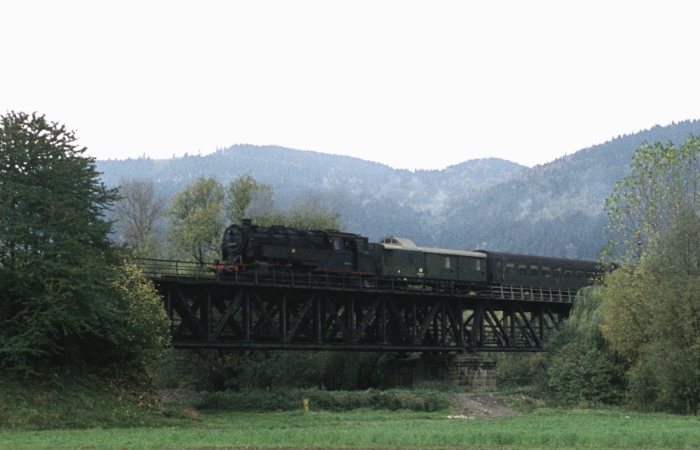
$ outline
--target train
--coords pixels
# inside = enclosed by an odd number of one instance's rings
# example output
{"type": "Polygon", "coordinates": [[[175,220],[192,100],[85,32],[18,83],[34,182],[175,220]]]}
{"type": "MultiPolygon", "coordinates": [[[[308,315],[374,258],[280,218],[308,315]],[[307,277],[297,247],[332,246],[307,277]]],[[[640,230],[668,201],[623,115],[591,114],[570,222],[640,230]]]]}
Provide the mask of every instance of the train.
{"type": "Polygon", "coordinates": [[[216,263],[217,271],[224,273],[243,268],[286,268],[292,271],[314,274],[351,275],[368,280],[399,280],[409,282],[430,282],[436,285],[465,286],[524,286],[575,291],[592,284],[601,277],[602,271],[597,261],[559,258],[478,250],[456,250],[417,246],[411,239],[389,236],[374,243],[362,235],[334,230],[303,229],[277,225],[267,227],[253,224],[250,219],[245,219],[239,224],[230,225],[224,232],[221,247],[221,260],[216,263]]]}

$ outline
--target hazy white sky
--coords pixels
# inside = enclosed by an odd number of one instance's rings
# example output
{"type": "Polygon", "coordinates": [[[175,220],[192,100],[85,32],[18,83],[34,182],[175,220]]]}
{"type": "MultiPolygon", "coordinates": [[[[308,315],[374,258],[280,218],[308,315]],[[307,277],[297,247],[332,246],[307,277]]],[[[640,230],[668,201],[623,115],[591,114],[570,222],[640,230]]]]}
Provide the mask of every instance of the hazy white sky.
{"type": "Polygon", "coordinates": [[[168,158],[174,155],[206,153],[238,143],[265,144],[355,156],[401,168],[441,168],[470,159],[493,156],[532,166],[624,134],[677,121],[700,118],[699,3],[672,1],[227,1],[38,1],[0,0],[0,114],[10,110],[42,113],[74,130],[91,155],[101,159],[136,157],[168,158]]]}

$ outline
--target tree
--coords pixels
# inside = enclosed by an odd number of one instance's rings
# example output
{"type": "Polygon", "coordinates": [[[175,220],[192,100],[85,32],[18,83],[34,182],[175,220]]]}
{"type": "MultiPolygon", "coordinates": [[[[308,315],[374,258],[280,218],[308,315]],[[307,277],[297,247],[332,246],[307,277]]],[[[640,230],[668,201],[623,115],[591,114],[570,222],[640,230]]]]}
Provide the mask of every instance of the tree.
{"type": "Polygon", "coordinates": [[[630,399],[640,407],[673,411],[697,413],[700,406],[700,355],[700,281],[700,205],[699,201],[700,163],[700,139],[691,136],[676,150],[670,142],[667,146],[645,144],[635,152],[630,175],[617,185],[606,206],[614,238],[606,249],[606,258],[618,258],[622,266],[606,278],[601,306],[603,336],[613,350],[625,359],[630,399]]]}
{"type": "Polygon", "coordinates": [[[119,252],[110,240],[111,224],[104,220],[104,213],[117,198],[115,190],[109,190],[100,182],[93,159],[82,156],[86,149],[77,147],[74,134],[58,123],[50,122],[42,115],[10,112],[0,118],[0,368],[15,373],[31,373],[56,364],[118,363],[137,356],[130,350],[123,350],[123,346],[135,333],[134,326],[123,313],[125,297],[115,293],[113,283],[122,271],[119,252]]]}
{"type": "Polygon", "coordinates": [[[171,248],[175,250],[175,257],[181,255],[203,264],[208,263],[219,257],[221,238],[227,224],[239,222],[247,215],[257,224],[267,226],[275,224],[303,228],[328,229],[341,229],[340,217],[338,213],[322,206],[318,199],[312,199],[298,204],[287,211],[275,211],[272,202],[273,192],[270,186],[258,182],[248,174],[235,179],[226,190],[217,179],[202,177],[187,186],[175,195],[167,214],[170,220],[167,232],[171,248]]]}
{"type": "Polygon", "coordinates": [[[156,227],[165,209],[165,199],[155,193],[155,184],[149,180],[127,180],[121,182],[119,189],[120,197],[115,206],[116,219],[120,229],[119,240],[137,257],[159,257],[159,239],[156,227]]]}
{"type": "Polygon", "coordinates": [[[169,347],[170,339],[169,329],[170,323],[165,310],[162,299],[158,294],[151,281],[145,278],[143,274],[135,264],[125,263],[115,271],[111,279],[113,295],[110,305],[112,315],[115,319],[108,332],[109,341],[118,344],[110,347],[114,353],[113,358],[121,363],[134,363],[140,366],[147,366],[152,355],[169,347]]]}
{"type": "Polygon", "coordinates": [[[640,407],[697,414],[700,409],[700,265],[700,219],[693,211],[681,214],[662,239],[644,255],[637,267],[620,269],[606,280],[605,301],[601,308],[604,319],[601,329],[612,348],[625,358],[629,365],[630,399],[640,407]]]}
{"type": "Polygon", "coordinates": [[[608,231],[612,237],[603,251],[602,257],[616,262],[634,264],[638,263],[646,250],[655,245],[683,211],[698,211],[700,206],[700,138],[691,135],[677,150],[671,142],[664,146],[657,142],[652,145],[644,143],[636,151],[632,161],[630,174],[617,184],[612,194],[606,201],[605,211],[609,219],[608,231]]]}
{"type": "Polygon", "coordinates": [[[338,212],[322,206],[320,200],[316,198],[312,198],[298,203],[287,211],[283,216],[283,221],[285,225],[293,227],[319,229],[341,229],[340,215],[338,212]]]}
{"type": "Polygon", "coordinates": [[[170,221],[167,233],[170,239],[171,247],[176,251],[189,257],[202,264],[211,262],[219,256],[221,240],[225,226],[223,211],[224,207],[224,187],[214,178],[201,177],[176,194],[167,213],[170,221]]]}
{"type": "Polygon", "coordinates": [[[257,181],[250,174],[240,176],[229,184],[226,193],[226,217],[227,223],[240,223],[244,217],[253,219],[257,222],[265,217],[273,215],[274,211],[274,205],[272,200],[273,194],[272,186],[257,181]]]}

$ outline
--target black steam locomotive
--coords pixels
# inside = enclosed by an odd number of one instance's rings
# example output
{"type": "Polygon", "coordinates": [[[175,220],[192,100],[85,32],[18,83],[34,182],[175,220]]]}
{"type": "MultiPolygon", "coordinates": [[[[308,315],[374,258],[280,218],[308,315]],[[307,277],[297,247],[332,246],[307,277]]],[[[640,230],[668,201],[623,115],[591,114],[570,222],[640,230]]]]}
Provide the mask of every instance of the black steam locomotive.
{"type": "Polygon", "coordinates": [[[574,291],[591,284],[599,277],[601,271],[595,261],[588,261],[484,251],[467,251],[420,247],[407,238],[387,237],[374,244],[361,235],[330,230],[309,230],[278,226],[265,227],[254,225],[247,218],[240,223],[229,226],[224,233],[221,247],[222,259],[217,267],[221,273],[253,267],[287,268],[294,271],[313,273],[355,275],[364,279],[395,280],[459,284],[473,286],[514,285],[574,291]]]}
{"type": "Polygon", "coordinates": [[[244,219],[240,225],[235,224],[228,227],[225,231],[221,247],[223,265],[274,266],[329,272],[350,272],[367,274],[374,273],[374,261],[371,255],[367,238],[359,235],[331,230],[315,230],[297,229],[279,225],[267,227],[253,225],[249,219],[244,219]]]}

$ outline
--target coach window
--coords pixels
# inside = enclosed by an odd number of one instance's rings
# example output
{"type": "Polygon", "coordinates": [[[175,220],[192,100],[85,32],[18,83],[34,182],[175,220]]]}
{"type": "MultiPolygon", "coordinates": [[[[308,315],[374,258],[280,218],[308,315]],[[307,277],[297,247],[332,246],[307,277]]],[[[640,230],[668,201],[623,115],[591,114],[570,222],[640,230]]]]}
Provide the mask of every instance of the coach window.
{"type": "Polygon", "coordinates": [[[584,277],[584,272],[580,271],[577,271],[576,274],[576,278],[581,279],[585,278],[584,277]]]}
{"type": "Polygon", "coordinates": [[[535,265],[531,265],[530,268],[530,274],[533,275],[540,275],[539,266],[535,265]]]}
{"type": "Polygon", "coordinates": [[[561,278],[562,276],[562,269],[560,268],[556,268],[553,272],[554,277],[557,278],[561,278]]]}
{"type": "Polygon", "coordinates": [[[546,266],[543,266],[542,269],[542,275],[545,277],[550,277],[550,268],[546,266]]]}
{"type": "Polygon", "coordinates": [[[571,270],[565,270],[564,273],[564,278],[572,278],[572,274],[573,275],[571,270]]]}
{"type": "Polygon", "coordinates": [[[475,270],[477,271],[481,271],[481,260],[477,259],[475,263],[475,270]]]}
{"type": "Polygon", "coordinates": [[[515,272],[515,265],[512,263],[506,263],[505,269],[505,273],[508,274],[514,274],[515,272]]]}
{"type": "Polygon", "coordinates": [[[445,269],[449,269],[451,268],[451,264],[450,257],[448,256],[446,257],[445,258],[445,269]]]}
{"type": "Polygon", "coordinates": [[[520,264],[518,267],[518,274],[523,275],[527,275],[527,265],[523,264],[520,264]]]}

